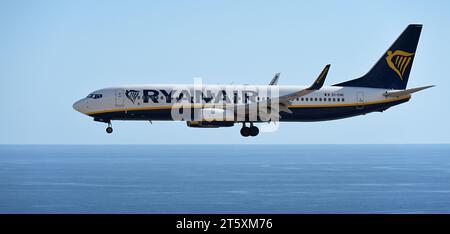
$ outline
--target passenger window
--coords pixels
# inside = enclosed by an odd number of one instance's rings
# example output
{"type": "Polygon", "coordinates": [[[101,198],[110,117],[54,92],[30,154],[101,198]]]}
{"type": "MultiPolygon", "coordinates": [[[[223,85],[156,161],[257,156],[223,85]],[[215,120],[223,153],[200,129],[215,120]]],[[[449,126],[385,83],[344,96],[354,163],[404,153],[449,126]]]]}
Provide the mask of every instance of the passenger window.
{"type": "Polygon", "coordinates": [[[319,101],[322,101],[322,98],[319,98],[319,101]]]}
{"type": "Polygon", "coordinates": [[[315,101],[317,101],[317,98],[315,98],[315,101]]]}
{"type": "Polygon", "coordinates": [[[301,98],[301,101],[304,101],[304,98],[301,98]]]}

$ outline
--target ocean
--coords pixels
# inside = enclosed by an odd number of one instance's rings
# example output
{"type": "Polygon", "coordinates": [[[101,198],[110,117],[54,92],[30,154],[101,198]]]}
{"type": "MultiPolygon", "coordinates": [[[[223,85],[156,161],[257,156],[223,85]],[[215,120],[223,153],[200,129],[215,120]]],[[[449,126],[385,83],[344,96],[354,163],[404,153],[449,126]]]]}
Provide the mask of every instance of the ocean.
{"type": "Polygon", "coordinates": [[[0,145],[0,213],[450,213],[450,145],[0,145]]]}

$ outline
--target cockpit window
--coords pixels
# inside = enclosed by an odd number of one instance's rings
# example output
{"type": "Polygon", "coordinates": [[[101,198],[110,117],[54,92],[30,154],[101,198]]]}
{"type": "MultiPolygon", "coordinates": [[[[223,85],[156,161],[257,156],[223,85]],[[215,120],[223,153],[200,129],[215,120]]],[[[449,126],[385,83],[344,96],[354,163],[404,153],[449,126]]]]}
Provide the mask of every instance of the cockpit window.
{"type": "Polygon", "coordinates": [[[86,97],[88,98],[97,99],[102,98],[102,94],[90,94],[86,97]]]}

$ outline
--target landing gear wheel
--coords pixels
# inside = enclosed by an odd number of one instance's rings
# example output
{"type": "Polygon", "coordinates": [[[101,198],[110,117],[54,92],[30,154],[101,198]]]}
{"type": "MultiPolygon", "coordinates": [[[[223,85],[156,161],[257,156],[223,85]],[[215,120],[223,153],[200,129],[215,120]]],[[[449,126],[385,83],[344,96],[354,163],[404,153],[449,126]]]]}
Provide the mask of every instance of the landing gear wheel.
{"type": "Polygon", "coordinates": [[[249,127],[245,127],[245,126],[241,128],[240,132],[243,137],[247,137],[250,136],[250,129],[249,127]]]}
{"type": "Polygon", "coordinates": [[[109,135],[110,134],[114,131],[113,130],[112,126],[111,121],[106,122],[108,123],[108,128],[107,126],[106,131],[109,135]]]}
{"type": "Polygon", "coordinates": [[[251,136],[253,137],[258,135],[259,134],[259,130],[258,127],[254,126],[252,126],[249,128],[249,132],[250,136],[251,136]]]}

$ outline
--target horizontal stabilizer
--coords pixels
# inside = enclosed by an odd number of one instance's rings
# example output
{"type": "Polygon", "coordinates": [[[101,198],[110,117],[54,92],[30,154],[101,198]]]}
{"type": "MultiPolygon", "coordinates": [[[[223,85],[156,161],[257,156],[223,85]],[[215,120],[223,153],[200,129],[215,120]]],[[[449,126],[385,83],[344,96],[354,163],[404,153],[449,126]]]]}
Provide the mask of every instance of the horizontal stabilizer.
{"type": "Polygon", "coordinates": [[[429,85],[431,86],[426,86],[422,87],[414,88],[401,91],[397,91],[387,92],[383,94],[386,97],[398,97],[414,93],[428,88],[434,87],[434,85],[429,85]]]}

